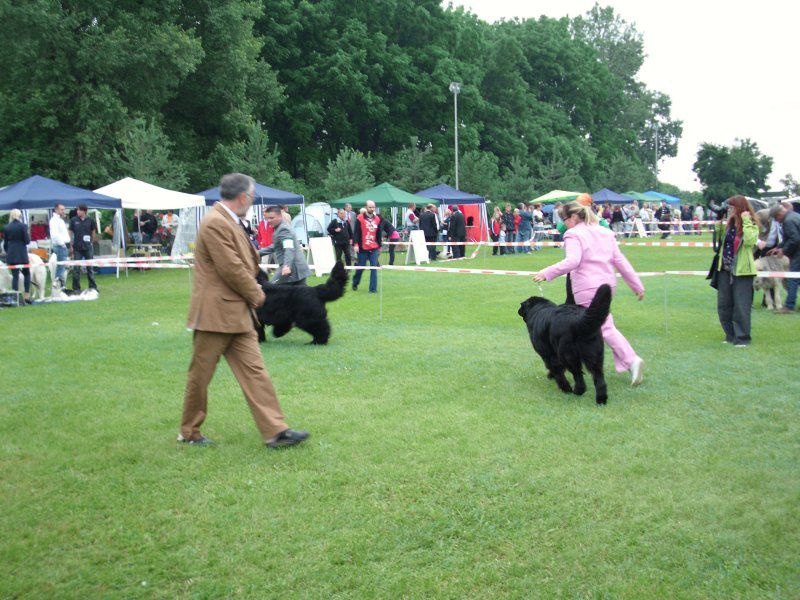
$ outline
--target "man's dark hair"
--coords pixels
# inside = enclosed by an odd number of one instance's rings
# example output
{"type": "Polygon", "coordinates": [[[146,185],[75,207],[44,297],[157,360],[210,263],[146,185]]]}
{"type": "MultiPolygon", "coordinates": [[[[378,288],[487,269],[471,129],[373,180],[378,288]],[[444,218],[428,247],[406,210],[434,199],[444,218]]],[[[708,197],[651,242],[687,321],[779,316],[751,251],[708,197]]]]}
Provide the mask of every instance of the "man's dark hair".
{"type": "Polygon", "coordinates": [[[87,205],[83,204],[78,204],[80,205],[77,205],[76,209],[84,212],[88,212],[88,210],[87,205]]]}
{"type": "Polygon", "coordinates": [[[280,206],[277,206],[274,205],[266,207],[266,212],[270,214],[279,214],[279,216],[282,212],[280,206]]]}
{"type": "Polygon", "coordinates": [[[64,206],[63,204],[59,202],[60,203],[56,203],[54,207],[54,210],[57,210],[59,206],[64,206]]]}
{"type": "Polygon", "coordinates": [[[249,192],[251,187],[254,183],[253,178],[247,175],[239,173],[231,173],[223,176],[220,181],[220,197],[224,200],[235,200],[240,194],[249,192]]]}

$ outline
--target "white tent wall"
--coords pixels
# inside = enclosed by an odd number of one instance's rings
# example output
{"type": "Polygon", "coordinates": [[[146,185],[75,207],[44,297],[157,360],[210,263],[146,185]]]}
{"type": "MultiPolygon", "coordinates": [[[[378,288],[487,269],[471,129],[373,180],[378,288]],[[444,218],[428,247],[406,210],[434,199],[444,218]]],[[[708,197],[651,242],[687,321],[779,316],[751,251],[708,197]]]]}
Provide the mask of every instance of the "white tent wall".
{"type": "Polygon", "coordinates": [[[179,213],[179,222],[171,252],[171,258],[178,258],[188,253],[193,252],[200,223],[210,207],[204,205],[181,209],[179,213]]]}

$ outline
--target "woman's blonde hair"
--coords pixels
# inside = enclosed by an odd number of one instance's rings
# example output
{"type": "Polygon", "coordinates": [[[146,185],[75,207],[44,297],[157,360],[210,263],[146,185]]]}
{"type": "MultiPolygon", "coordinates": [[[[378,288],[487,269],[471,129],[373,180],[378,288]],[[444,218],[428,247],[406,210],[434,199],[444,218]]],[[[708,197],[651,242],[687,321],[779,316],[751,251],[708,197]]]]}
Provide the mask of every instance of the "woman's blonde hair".
{"type": "Polygon", "coordinates": [[[18,209],[13,209],[10,211],[9,220],[12,221],[17,220],[21,220],[22,212],[18,209]]]}
{"type": "Polygon", "coordinates": [[[599,223],[599,218],[592,209],[591,206],[585,206],[576,201],[570,201],[561,205],[558,210],[560,218],[564,220],[576,214],[578,215],[578,219],[588,225],[595,225],[599,223]]]}

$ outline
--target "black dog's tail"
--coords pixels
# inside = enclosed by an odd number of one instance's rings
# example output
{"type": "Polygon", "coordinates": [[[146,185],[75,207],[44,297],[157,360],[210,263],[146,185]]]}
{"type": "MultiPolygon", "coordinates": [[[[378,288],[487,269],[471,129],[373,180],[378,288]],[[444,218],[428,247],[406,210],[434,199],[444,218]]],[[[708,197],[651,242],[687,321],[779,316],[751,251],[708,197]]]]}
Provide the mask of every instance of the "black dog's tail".
{"type": "Polygon", "coordinates": [[[584,336],[590,335],[598,331],[608,316],[610,311],[610,307],[612,296],[611,287],[607,284],[603,284],[598,289],[591,303],[586,309],[581,319],[576,325],[577,335],[584,336]]]}
{"type": "Polygon", "coordinates": [[[339,299],[343,296],[348,280],[348,275],[342,262],[338,261],[333,268],[329,278],[326,283],[316,286],[315,289],[320,300],[325,303],[339,299]]]}

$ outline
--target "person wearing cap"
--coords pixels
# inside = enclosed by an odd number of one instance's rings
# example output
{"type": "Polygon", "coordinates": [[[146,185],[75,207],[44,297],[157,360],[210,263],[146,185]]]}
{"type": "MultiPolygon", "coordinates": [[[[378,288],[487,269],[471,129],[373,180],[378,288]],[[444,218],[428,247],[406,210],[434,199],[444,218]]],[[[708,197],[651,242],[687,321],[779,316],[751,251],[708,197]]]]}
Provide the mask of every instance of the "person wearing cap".
{"type": "MultiPolygon", "coordinates": [[[[568,232],[564,235],[565,259],[540,271],[533,276],[536,282],[549,281],[561,275],[567,274],[571,276],[575,303],[588,308],[600,285],[607,284],[615,291],[617,279],[614,270],[618,270],[639,301],[643,299],[645,290],[643,284],[630,263],[621,252],[613,232],[599,225],[598,217],[591,208],[575,201],[564,204],[559,210],[568,232]]],[[[614,362],[617,372],[631,371],[631,385],[637,386],[642,382],[644,362],[636,353],[626,338],[615,327],[613,317],[610,313],[601,328],[603,339],[613,352],[614,362]]]]}
{"type": "MultiPolygon", "coordinates": [[[[770,208],[770,217],[779,223],[782,234],[782,238],[777,247],[770,251],[770,255],[787,256],[790,260],[789,271],[796,272],[800,271],[800,215],[792,210],[787,209],[786,204],[776,204],[770,208]]],[[[787,285],[787,296],[783,308],[775,312],[782,314],[795,314],[798,286],[800,282],[797,278],[786,279],[787,285]]]]}

